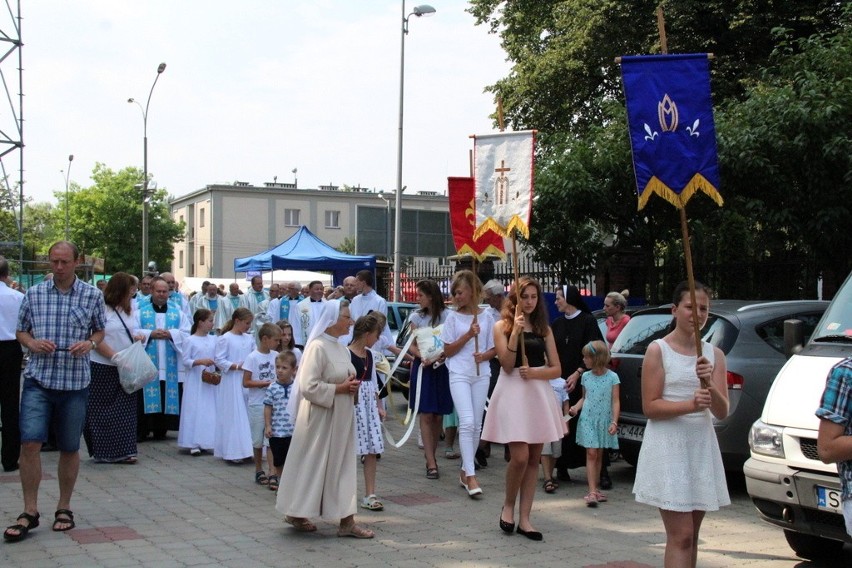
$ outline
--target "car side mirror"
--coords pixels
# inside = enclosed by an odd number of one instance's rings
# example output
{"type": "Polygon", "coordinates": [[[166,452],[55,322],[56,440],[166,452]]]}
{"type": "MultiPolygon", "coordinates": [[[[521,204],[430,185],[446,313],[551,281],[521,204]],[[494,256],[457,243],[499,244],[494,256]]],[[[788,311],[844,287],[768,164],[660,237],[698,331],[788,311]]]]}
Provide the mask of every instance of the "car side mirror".
{"type": "Polygon", "coordinates": [[[804,341],[804,325],[802,321],[797,319],[784,320],[783,328],[784,334],[784,351],[785,355],[788,359],[802,350],[804,341]]]}

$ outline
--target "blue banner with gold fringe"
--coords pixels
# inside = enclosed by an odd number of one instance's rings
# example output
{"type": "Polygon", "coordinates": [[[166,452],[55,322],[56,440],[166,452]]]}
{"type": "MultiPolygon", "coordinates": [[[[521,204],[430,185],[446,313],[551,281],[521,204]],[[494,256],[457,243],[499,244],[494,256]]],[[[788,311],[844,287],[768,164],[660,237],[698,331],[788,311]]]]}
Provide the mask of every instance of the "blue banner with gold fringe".
{"type": "Polygon", "coordinates": [[[674,55],[624,56],[621,60],[629,129],[640,210],[645,206],[651,195],[656,194],[681,209],[698,190],[706,193],[720,206],[724,203],[718,191],[720,182],[710,85],[708,54],[679,54],[674,55]]]}

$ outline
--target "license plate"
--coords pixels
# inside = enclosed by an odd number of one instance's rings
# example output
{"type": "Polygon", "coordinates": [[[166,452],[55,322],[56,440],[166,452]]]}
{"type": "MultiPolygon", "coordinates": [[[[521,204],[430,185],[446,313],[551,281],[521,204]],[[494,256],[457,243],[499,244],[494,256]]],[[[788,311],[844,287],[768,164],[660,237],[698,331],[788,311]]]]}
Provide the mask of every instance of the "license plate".
{"type": "Polygon", "coordinates": [[[820,486],[816,486],[817,506],[821,510],[831,511],[842,515],[841,494],[840,490],[820,486]]]}
{"type": "Polygon", "coordinates": [[[643,439],[645,427],[637,425],[619,424],[617,428],[617,437],[621,439],[625,439],[633,441],[637,441],[641,442],[643,439]]]}

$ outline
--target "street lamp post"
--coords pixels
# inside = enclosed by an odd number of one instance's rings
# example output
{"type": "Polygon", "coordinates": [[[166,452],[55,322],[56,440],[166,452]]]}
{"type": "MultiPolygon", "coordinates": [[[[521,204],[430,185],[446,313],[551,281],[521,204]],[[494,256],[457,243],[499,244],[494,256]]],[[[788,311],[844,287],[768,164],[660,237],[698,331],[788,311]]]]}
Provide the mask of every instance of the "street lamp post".
{"type": "Polygon", "coordinates": [[[399,112],[398,133],[397,176],[395,210],[394,244],[393,283],[394,301],[401,301],[400,271],[401,265],[401,228],[402,206],[401,202],[403,189],[402,182],[403,154],[403,128],[404,106],[404,84],[405,38],[408,33],[408,26],[409,18],[413,15],[417,17],[435,13],[436,9],[429,5],[422,5],[414,7],[412,12],[406,15],[405,0],[402,0],[402,18],[400,64],[399,112]]]}
{"type": "Polygon", "coordinates": [[[69,229],[70,224],[69,221],[69,189],[70,171],[72,162],[74,158],[74,154],[70,154],[68,158],[68,166],[66,171],[65,180],[65,240],[70,242],[69,229]]]}
{"type": "Polygon", "coordinates": [[[386,204],[386,255],[388,260],[392,259],[391,236],[391,199],[386,198],[383,191],[381,191],[376,195],[386,204]]]}
{"type": "Polygon", "coordinates": [[[144,109],[141,104],[133,98],[128,98],[128,103],[134,103],[138,105],[142,111],[143,121],[143,170],[142,193],[143,208],[142,217],[142,275],[147,270],[149,245],[148,240],[148,217],[150,196],[148,192],[149,186],[148,172],[147,129],[147,123],[148,111],[152,94],[160,75],[162,74],[166,67],[166,63],[161,63],[157,69],[157,74],[151,87],[144,109]]]}

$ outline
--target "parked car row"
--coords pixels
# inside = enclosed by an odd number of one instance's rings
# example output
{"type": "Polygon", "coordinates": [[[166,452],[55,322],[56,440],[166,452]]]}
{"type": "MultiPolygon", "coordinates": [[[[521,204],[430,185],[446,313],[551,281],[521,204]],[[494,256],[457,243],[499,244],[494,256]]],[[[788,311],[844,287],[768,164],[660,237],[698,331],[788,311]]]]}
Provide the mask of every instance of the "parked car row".
{"type": "MultiPolygon", "coordinates": [[[[731,300],[713,300],[708,320],[702,331],[703,339],[717,347],[726,355],[728,392],[730,400],[730,413],[724,420],[713,420],[726,469],[740,471],[749,454],[748,434],[752,424],[759,416],[773,379],[785,362],[783,332],[784,320],[795,318],[804,322],[806,337],[812,333],[829,302],[815,301],[790,301],[762,302],[731,300]]],[[[636,465],[647,419],[643,414],[641,392],[641,374],[645,351],[652,341],[667,335],[672,320],[671,305],[637,311],[613,344],[611,366],[621,380],[620,394],[621,410],[618,428],[619,443],[622,455],[629,464],[636,465]]]]}

